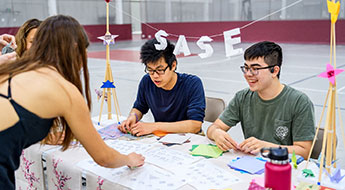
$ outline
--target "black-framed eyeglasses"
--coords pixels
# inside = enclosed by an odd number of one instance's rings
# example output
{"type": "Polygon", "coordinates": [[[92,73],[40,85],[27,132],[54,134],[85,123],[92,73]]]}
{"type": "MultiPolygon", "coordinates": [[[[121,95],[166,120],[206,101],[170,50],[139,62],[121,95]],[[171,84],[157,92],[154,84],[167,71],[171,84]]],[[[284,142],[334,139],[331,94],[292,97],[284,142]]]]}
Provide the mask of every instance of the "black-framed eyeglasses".
{"type": "Polygon", "coordinates": [[[145,70],[146,73],[149,73],[149,75],[154,75],[155,71],[158,75],[162,75],[166,73],[165,72],[169,66],[170,65],[167,66],[163,69],[150,69],[146,67],[145,70]]]}
{"type": "Polygon", "coordinates": [[[246,74],[249,70],[251,74],[254,75],[258,75],[259,71],[259,70],[272,68],[273,67],[278,66],[276,65],[269,65],[271,66],[263,67],[252,67],[244,66],[240,66],[241,71],[245,74],[246,74]]]}

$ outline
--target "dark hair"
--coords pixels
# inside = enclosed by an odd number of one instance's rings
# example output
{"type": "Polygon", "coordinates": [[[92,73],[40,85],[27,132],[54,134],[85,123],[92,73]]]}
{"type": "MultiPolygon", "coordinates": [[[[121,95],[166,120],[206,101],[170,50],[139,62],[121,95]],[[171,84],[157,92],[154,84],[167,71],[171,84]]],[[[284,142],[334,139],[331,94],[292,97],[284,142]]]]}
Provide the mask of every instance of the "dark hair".
{"type": "Polygon", "coordinates": [[[27,21],[20,27],[15,36],[17,46],[16,51],[18,57],[21,57],[26,50],[27,45],[26,40],[27,37],[29,33],[32,29],[39,28],[37,27],[43,22],[37,19],[31,19],[27,21]]]}
{"type": "Polygon", "coordinates": [[[163,50],[157,50],[154,45],[160,43],[154,38],[150,40],[149,40],[141,47],[140,58],[141,59],[143,64],[147,65],[147,63],[154,63],[158,61],[161,57],[164,57],[165,61],[168,65],[171,70],[172,66],[172,65],[175,60],[177,65],[177,62],[176,57],[173,53],[175,47],[168,39],[167,42],[167,47],[163,50]]]}
{"type": "MultiPolygon", "coordinates": [[[[87,59],[86,48],[88,47],[89,43],[87,36],[82,26],[73,17],[61,15],[57,15],[48,18],[40,25],[35,36],[32,46],[22,57],[14,62],[5,63],[0,65],[0,76],[7,75],[11,75],[12,77],[18,74],[42,68],[54,68],[68,81],[75,85],[81,93],[85,96],[89,109],[91,108],[91,104],[89,84],[89,76],[87,64],[87,59]],[[83,74],[84,88],[84,92],[82,87],[81,73],[83,74]]],[[[66,150],[74,138],[72,132],[64,118],[56,118],[54,122],[55,127],[62,125],[65,131],[65,137],[62,145],[63,150],[66,150]]],[[[5,82],[9,77],[5,77],[0,83],[5,82]]]]}
{"type": "MultiPolygon", "coordinates": [[[[269,65],[270,66],[276,65],[280,67],[281,69],[282,61],[282,51],[281,47],[277,44],[273,42],[266,41],[262,41],[253,45],[246,49],[245,53],[244,54],[244,59],[247,60],[251,60],[263,57],[265,63],[269,65]]],[[[277,76],[279,79],[280,74],[280,70],[277,76]]]]}

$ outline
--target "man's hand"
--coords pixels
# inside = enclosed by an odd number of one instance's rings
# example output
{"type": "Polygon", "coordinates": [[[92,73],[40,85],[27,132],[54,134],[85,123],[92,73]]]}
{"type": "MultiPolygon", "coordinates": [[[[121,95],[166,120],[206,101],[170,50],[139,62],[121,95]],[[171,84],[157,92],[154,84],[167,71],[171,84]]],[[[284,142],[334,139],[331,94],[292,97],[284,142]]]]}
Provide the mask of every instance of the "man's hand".
{"type": "Polygon", "coordinates": [[[128,120],[123,121],[118,127],[119,130],[125,133],[130,132],[133,126],[136,122],[136,117],[135,115],[131,115],[126,119],[128,120]]]}
{"type": "Polygon", "coordinates": [[[132,134],[136,136],[140,136],[153,133],[153,132],[157,130],[154,123],[146,123],[142,122],[138,122],[131,127],[131,132],[130,130],[131,134],[132,134]]]}
{"type": "Polygon", "coordinates": [[[0,50],[11,42],[12,42],[11,48],[12,47],[14,50],[17,46],[15,41],[15,37],[12,35],[7,34],[3,34],[1,35],[0,36],[0,50]]]}
{"type": "Polygon", "coordinates": [[[258,139],[254,137],[250,137],[245,140],[239,145],[239,149],[244,152],[246,153],[257,154],[260,152],[261,148],[267,147],[271,147],[271,143],[261,140],[258,139]]]}
{"type": "Polygon", "coordinates": [[[227,132],[221,129],[215,129],[213,137],[217,146],[218,146],[221,150],[226,151],[230,149],[238,150],[237,149],[237,144],[230,136],[227,132]]]}

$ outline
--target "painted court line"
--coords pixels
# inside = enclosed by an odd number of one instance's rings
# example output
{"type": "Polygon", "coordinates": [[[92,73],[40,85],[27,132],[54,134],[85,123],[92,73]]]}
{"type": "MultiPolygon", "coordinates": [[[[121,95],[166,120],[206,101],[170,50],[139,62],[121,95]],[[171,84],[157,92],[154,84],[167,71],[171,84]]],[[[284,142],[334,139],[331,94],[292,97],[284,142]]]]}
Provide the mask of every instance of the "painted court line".
{"type": "MultiPolygon", "coordinates": [[[[317,74],[310,76],[303,79],[301,79],[297,81],[293,82],[287,85],[293,86],[292,85],[300,83],[307,80],[318,76],[320,74],[317,74]]],[[[338,67],[336,68],[340,68],[345,67],[345,64],[344,64],[342,65],[341,65],[338,67]]]]}
{"type": "Polygon", "coordinates": [[[204,77],[200,77],[203,81],[208,80],[218,81],[223,82],[231,82],[235,83],[246,84],[246,82],[244,81],[231,80],[223,79],[216,78],[204,77]]]}
{"type": "Polygon", "coordinates": [[[338,93],[339,93],[345,89],[345,86],[342,87],[338,89],[338,93]]]}

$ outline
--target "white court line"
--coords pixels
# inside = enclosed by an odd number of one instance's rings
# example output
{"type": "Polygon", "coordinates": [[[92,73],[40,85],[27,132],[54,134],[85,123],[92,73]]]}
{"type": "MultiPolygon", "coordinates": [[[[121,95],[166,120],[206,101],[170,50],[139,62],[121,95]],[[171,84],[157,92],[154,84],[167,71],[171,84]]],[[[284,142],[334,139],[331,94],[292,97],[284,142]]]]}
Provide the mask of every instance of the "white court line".
{"type": "Polygon", "coordinates": [[[301,90],[315,92],[326,93],[329,91],[327,90],[323,90],[313,89],[307,88],[297,87],[293,87],[296,89],[301,90]]]}
{"type": "MultiPolygon", "coordinates": [[[[211,61],[202,63],[198,62],[194,62],[193,60],[194,63],[186,61],[187,62],[183,61],[179,61],[179,64],[184,64],[184,67],[190,66],[201,65],[199,66],[210,65],[222,63],[227,64],[232,64],[233,62],[236,58],[236,57],[233,58],[227,58],[219,60],[211,61]]],[[[180,59],[179,57],[178,59],[180,59]]]]}
{"type": "Polygon", "coordinates": [[[204,80],[202,81],[209,80],[217,81],[226,82],[231,82],[235,83],[246,84],[246,82],[245,81],[231,80],[223,79],[215,78],[205,77],[201,77],[200,78],[204,80]]]}
{"type": "MultiPolygon", "coordinates": [[[[293,87],[293,88],[303,91],[307,91],[316,92],[325,93],[325,94],[329,91],[327,90],[321,90],[313,89],[305,88],[297,87],[293,87]]],[[[340,94],[345,94],[345,93],[339,93],[339,91],[337,91],[339,95],[340,94]]]]}
{"type": "Polygon", "coordinates": [[[345,86],[342,87],[337,90],[338,94],[339,93],[343,90],[345,89],[345,86]]]}
{"type": "Polygon", "coordinates": [[[284,65],[284,64],[283,62],[282,69],[287,68],[297,68],[310,70],[311,69],[326,70],[326,67],[320,67],[306,66],[302,66],[288,65],[284,65]]]}
{"type": "Polygon", "coordinates": [[[284,76],[290,75],[297,76],[302,76],[315,75],[315,73],[305,73],[307,72],[300,73],[296,73],[290,72],[284,71],[286,72],[282,72],[281,75],[284,76]]]}
{"type": "MultiPolygon", "coordinates": [[[[316,58],[314,57],[323,58],[328,58],[328,62],[329,60],[329,54],[327,55],[320,55],[320,54],[318,55],[306,53],[304,54],[287,53],[286,52],[285,57],[309,57],[316,58]]],[[[337,53],[337,62],[339,58],[345,58],[345,56],[341,55],[338,55],[337,53]]]]}

